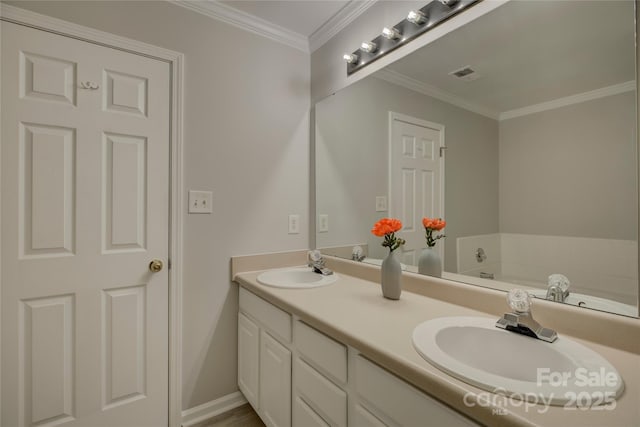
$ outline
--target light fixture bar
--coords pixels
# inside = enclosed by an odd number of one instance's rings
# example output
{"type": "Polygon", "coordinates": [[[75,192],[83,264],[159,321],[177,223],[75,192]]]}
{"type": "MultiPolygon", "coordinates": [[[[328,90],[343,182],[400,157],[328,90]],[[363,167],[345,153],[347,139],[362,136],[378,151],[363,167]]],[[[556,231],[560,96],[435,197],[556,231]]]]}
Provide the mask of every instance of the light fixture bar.
{"type": "Polygon", "coordinates": [[[397,29],[392,27],[392,28],[385,27],[382,31],[382,35],[389,40],[395,40],[399,39],[403,36],[402,35],[397,29]]]}
{"type": "Polygon", "coordinates": [[[365,52],[369,53],[373,53],[376,52],[377,48],[377,44],[374,42],[363,42],[361,45],[360,49],[365,52]]]}
{"type": "Polygon", "coordinates": [[[360,48],[351,54],[345,54],[343,57],[347,63],[347,75],[350,75],[399,47],[404,45],[417,37],[472,6],[482,0],[440,0],[432,1],[425,6],[418,10],[412,10],[404,20],[391,27],[386,27],[381,34],[369,42],[363,42],[360,48]]]}
{"type": "Polygon", "coordinates": [[[422,12],[418,10],[418,11],[413,10],[411,11],[410,11],[406,19],[408,21],[416,25],[420,25],[426,22],[426,16],[422,12]]]}
{"type": "Polygon", "coordinates": [[[357,63],[358,59],[359,59],[357,55],[353,54],[345,54],[344,53],[343,58],[346,62],[350,64],[353,63],[357,63]]]}

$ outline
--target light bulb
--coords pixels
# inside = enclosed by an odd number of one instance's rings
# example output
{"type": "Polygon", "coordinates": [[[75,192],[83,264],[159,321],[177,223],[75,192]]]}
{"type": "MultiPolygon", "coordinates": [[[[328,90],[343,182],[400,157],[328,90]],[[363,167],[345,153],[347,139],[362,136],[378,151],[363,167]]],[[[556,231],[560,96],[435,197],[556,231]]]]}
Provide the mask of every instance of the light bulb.
{"type": "Polygon", "coordinates": [[[382,35],[386,38],[390,40],[393,40],[398,39],[401,37],[401,33],[395,28],[391,28],[385,27],[382,31],[382,35]]]}
{"type": "Polygon", "coordinates": [[[420,25],[425,22],[425,14],[420,11],[417,11],[413,10],[411,11],[410,11],[407,17],[407,20],[412,23],[416,25],[420,25]]]}
{"type": "Polygon", "coordinates": [[[361,45],[361,50],[366,51],[364,52],[372,53],[376,51],[377,50],[377,46],[376,43],[372,42],[363,42],[361,45]]]}
{"type": "Polygon", "coordinates": [[[350,64],[357,63],[359,58],[358,57],[357,55],[353,54],[345,54],[344,53],[343,58],[346,62],[350,64]]]}

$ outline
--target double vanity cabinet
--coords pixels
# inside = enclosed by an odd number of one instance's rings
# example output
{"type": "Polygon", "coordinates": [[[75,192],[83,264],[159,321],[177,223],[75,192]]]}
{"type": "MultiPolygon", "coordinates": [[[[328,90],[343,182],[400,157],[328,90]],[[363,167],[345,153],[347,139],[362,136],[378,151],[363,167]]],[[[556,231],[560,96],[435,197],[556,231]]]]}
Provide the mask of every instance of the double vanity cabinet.
{"type": "Polygon", "coordinates": [[[371,361],[355,348],[347,346],[310,326],[300,318],[274,305],[241,286],[239,292],[238,337],[238,387],[268,427],[373,426],[478,426],[474,422],[405,382],[371,361]]]}

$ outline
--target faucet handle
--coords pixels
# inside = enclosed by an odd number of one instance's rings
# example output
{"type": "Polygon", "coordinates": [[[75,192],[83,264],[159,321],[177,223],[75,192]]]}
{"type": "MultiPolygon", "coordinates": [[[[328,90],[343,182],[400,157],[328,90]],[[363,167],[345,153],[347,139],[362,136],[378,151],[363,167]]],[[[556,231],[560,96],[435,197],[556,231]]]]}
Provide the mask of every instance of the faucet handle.
{"type": "Polygon", "coordinates": [[[529,313],[531,309],[532,302],[530,294],[526,291],[521,289],[511,289],[507,295],[507,299],[508,303],[512,310],[518,313],[529,313]]]}
{"type": "Polygon", "coordinates": [[[552,274],[548,276],[548,285],[549,287],[554,286],[558,286],[561,290],[563,292],[567,292],[570,286],[570,282],[569,280],[565,275],[561,274],[552,274]]]}
{"type": "Polygon", "coordinates": [[[311,261],[316,263],[321,261],[322,260],[322,256],[320,251],[316,249],[308,252],[308,256],[311,261]]]}

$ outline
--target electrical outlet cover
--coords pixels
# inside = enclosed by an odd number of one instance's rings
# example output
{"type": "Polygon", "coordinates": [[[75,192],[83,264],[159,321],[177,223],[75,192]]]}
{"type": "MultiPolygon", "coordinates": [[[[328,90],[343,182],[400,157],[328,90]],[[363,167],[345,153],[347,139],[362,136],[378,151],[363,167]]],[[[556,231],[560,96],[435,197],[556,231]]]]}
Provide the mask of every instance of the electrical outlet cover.
{"type": "Polygon", "coordinates": [[[299,234],[300,230],[300,215],[296,214],[290,214],[288,218],[288,233],[291,234],[299,234]]]}
{"type": "Polygon", "coordinates": [[[318,217],[318,232],[328,232],[329,230],[329,219],[327,214],[320,214],[318,217]]]}

